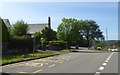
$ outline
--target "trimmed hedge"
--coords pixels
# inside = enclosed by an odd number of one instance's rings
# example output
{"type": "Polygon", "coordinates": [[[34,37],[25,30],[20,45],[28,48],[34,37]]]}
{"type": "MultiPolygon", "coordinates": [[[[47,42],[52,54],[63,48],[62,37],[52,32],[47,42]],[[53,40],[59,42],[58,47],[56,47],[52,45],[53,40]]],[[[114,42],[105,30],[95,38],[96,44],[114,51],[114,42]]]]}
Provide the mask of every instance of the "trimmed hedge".
{"type": "Polygon", "coordinates": [[[6,53],[29,53],[33,51],[33,39],[29,38],[31,37],[23,36],[14,36],[11,40],[10,38],[10,43],[8,45],[8,49],[10,49],[6,51],[9,51],[6,53]]]}
{"type": "Polygon", "coordinates": [[[49,41],[49,49],[56,50],[66,49],[67,45],[67,42],[61,40],[59,41],[49,41]]]}

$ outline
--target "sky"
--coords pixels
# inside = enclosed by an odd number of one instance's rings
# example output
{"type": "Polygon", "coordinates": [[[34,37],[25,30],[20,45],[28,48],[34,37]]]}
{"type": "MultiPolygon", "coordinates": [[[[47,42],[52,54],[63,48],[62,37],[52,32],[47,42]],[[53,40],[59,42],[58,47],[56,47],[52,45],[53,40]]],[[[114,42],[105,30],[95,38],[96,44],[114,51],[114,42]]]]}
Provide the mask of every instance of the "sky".
{"type": "Polygon", "coordinates": [[[57,30],[58,25],[61,23],[61,19],[64,18],[76,18],[78,20],[84,19],[83,20],[87,19],[91,19],[97,22],[97,23],[100,27],[101,31],[102,31],[104,36],[106,37],[106,27],[108,30],[108,39],[111,40],[117,40],[118,38],[118,3],[116,2],[7,2],[5,3],[1,3],[1,9],[0,13],[1,18],[5,19],[9,19],[11,24],[13,24],[18,20],[23,20],[29,24],[47,23],[49,15],[51,17],[52,25],[52,29],[57,30]]]}

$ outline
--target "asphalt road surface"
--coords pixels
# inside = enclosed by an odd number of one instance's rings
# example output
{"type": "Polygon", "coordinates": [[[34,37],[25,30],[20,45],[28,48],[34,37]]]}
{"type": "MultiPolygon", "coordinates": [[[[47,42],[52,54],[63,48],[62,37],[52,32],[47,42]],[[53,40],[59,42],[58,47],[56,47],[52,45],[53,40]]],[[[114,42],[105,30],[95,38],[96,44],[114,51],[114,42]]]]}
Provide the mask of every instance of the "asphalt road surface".
{"type": "Polygon", "coordinates": [[[92,52],[94,53],[90,52],[91,53],[87,52],[72,52],[74,53],[69,53],[56,56],[40,59],[28,61],[18,63],[2,66],[2,72],[7,73],[95,73],[95,75],[98,75],[102,73],[118,73],[118,53],[114,52],[92,52]]]}

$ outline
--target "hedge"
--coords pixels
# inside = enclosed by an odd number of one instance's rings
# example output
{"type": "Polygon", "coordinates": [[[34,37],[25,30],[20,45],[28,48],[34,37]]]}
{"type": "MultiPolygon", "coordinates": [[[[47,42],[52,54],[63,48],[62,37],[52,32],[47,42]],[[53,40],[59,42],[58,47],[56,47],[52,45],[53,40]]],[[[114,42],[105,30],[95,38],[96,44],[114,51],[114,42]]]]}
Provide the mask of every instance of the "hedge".
{"type": "Polygon", "coordinates": [[[18,36],[13,37],[12,40],[11,38],[9,43],[8,46],[8,51],[7,49],[8,52],[6,53],[29,53],[33,51],[33,39],[29,38],[31,37],[21,36],[22,37],[18,36]]]}
{"type": "Polygon", "coordinates": [[[66,49],[67,45],[67,42],[60,40],[61,41],[58,40],[56,41],[49,41],[49,49],[56,50],[66,49]]]}

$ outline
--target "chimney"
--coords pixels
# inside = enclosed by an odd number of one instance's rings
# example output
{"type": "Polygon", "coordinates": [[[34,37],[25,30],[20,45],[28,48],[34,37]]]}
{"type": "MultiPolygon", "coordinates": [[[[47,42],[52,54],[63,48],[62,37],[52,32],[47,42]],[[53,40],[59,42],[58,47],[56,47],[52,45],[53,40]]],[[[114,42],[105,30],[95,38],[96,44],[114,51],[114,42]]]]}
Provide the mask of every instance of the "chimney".
{"type": "Polygon", "coordinates": [[[51,19],[52,18],[48,17],[48,26],[51,30],[51,19]]]}

